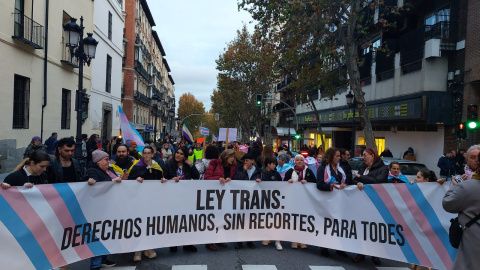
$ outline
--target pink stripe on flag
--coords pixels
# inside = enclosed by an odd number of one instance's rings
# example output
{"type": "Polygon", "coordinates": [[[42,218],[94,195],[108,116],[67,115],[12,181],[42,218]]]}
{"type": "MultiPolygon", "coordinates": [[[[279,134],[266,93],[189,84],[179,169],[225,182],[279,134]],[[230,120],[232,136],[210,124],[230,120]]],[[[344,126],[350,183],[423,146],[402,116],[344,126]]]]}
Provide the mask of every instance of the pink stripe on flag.
{"type": "Polygon", "coordinates": [[[56,244],[45,224],[20,191],[15,187],[11,187],[8,192],[4,192],[3,196],[17,214],[29,229],[41,247],[49,261],[54,266],[59,266],[66,265],[67,263],[56,244]]]}
{"type": "Polygon", "coordinates": [[[409,209],[412,215],[420,226],[423,232],[427,237],[434,248],[447,269],[449,269],[453,266],[453,262],[446,248],[432,228],[430,223],[427,218],[423,212],[418,206],[415,201],[412,195],[408,190],[406,184],[396,184],[395,186],[405,203],[409,209]]]}
{"type": "MultiPolygon", "coordinates": [[[[61,224],[64,228],[71,227],[75,227],[75,223],[65,203],[61,197],[56,189],[51,185],[39,185],[35,187],[37,187],[40,191],[56,215],[61,224]]],[[[85,259],[95,256],[87,245],[80,245],[75,247],[74,248],[81,259],[85,259]]]]}
{"type": "Polygon", "coordinates": [[[377,184],[370,185],[377,193],[385,204],[388,209],[395,220],[396,224],[404,224],[407,226],[403,226],[404,231],[404,235],[409,243],[412,249],[419,261],[421,265],[426,266],[431,266],[433,265],[414,234],[403,217],[385,188],[381,184],[377,184]]]}

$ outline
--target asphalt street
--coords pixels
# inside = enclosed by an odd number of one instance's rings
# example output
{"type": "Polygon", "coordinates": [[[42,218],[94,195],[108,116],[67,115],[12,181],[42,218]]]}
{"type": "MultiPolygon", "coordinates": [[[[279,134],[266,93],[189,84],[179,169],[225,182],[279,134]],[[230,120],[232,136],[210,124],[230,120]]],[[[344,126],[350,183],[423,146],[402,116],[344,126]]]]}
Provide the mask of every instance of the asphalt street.
{"type": "MultiPolygon", "coordinates": [[[[330,250],[330,257],[324,257],[320,255],[320,247],[310,246],[306,249],[292,249],[290,242],[282,242],[283,247],[283,251],[277,251],[274,246],[273,242],[268,246],[262,246],[261,242],[255,242],[256,248],[252,249],[245,247],[239,250],[233,249],[233,243],[228,243],[228,248],[222,248],[218,247],[218,251],[214,252],[206,249],[204,245],[197,245],[198,252],[194,253],[185,251],[180,247],[176,253],[170,253],[168,248],[156,249],[158,257],[153,259],[149,259],[144,256],[141,262],[133,263],[133,253],[109,255],[108,259],[118,262],[116,267],[105,269],[120,270],[191,270],[195,269],[210,270],[244,270],[248,269],[267,270],[318,270],[325,270],[342,269],[351,270],[356,269],[403,270],[410,269],[409,264],[383,259],[381,266],[375,266],[368,255],[365,261],[358,263],[354,263],[350,260],[356,255],[348,253],[348,258],[343,257],[330,250]]],[[[89,260],[85,260],[71,265],[69,269],[74,270],[85,270],[89,269],[89,260]]]]}

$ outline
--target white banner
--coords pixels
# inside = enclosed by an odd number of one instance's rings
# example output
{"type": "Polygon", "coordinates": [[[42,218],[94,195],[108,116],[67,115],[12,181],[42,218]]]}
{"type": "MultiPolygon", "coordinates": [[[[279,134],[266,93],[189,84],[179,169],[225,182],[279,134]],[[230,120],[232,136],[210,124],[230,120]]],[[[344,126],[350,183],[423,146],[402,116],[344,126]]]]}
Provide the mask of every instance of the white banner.
{"type": "Polygon", "coordinates": [[[89,187],[86,183],[38,185],[30,189],[13,187],[8,190],[0,190],[0,264],[12,269],[49,269],[98,255],[130,252],[162,247],[221,242],[276,240],[297,242],[385,258],[442,269],[450,269],[457,251],[449,245],[447,230],[451,216],[442,209],[441,201],[448,187],[437,183],[365,185],[364,192],[354,186],[331,192],[318,191],[315,184],[276,182],[232,181],[222,186],[217,180],[172,182],[148,181],[141,183],[126,180],[121,183],[101,182],[89,187]]]}

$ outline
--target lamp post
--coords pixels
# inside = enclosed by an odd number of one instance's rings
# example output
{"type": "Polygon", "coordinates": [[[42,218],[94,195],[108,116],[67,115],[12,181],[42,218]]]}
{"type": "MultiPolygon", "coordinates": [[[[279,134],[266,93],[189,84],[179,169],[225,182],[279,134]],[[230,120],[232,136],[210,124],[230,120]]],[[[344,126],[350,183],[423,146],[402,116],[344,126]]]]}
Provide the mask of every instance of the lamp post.
{"type": "Polygon", "coordinates": [[[355,153],[355,140],[356,136],[355,135],[356,131],[355,126],[355,116],[356,102],[355,97],[350,91],[346,96],[346,98],[347,104],[349,108],[353,108],[352,125],[352,147],[351,149],[352,153],[352,157],[354,157],[355,153]]]}
{"type": "Polygon", "coordinates": [[[170,130],[167,132],[171,133],[172,129],[173,123],[172,123],[175,117],[175,109],[173,108],[171,108],[168,113],[169,119],[169,126],[170,126],[168,130],[170,130]]]}
{"type": "Polygon", "coordinates": [[[80,25],[77,24],[75,18],[70,18],[71,21],[63,26],[66,43],[66,47],[70,48],[71,58],[76,57],[78,60],[79,75],[78,76],[78,89],[76,92],[76,106],[77,110],[76,129],[76,138],[75,159],[80,161],[83,160],[82,149],[82,127],[83,121],[82,117],[83,111],[82,105],[83,93],[83,68],[84,64],[90,65],[91,60],[95,58],[96,47],[98,43],[92,36],[92,33],[87,33],[87,37],[83,38],[84,31],[83,20],[83,15],[80,19],[80,25]]]}
{"type": "Polygon", "coordinates": [[[154,139],[155,143],[157,139],[156,135],[157,131],[157,121],[158,109],[160,101],[160,97],[156,94],[154,94],[151,100],[152,110],[155,116],[154,121],[154,139]]]}
{"type": "Polygon", "coordinates": [[[290,128],[291,120],[292,122],[293,118],[291,114],[288,114],[286,118],[286,119],[288,123],[288,146],[291,152],[292,150],[293,152],[293,148],[291,144],[290,143],[291,135],[290,130],[291,126],[290,128]]]}

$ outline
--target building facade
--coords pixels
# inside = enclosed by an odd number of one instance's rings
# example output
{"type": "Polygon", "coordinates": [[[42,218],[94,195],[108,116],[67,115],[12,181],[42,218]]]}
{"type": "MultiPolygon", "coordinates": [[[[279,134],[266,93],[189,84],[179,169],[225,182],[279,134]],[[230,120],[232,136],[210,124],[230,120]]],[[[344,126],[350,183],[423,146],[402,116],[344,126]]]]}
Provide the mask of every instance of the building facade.
{"type": "Polygon", "coordinates": [[[153,140],[159,138],[163,132],[167,132],[167,126],[170,108],[174,110],[174,82],[169,74],[170,70],[167,61],[164,57],[166,55],[157,33],[151,28],[155,26],[154,20],[149,8],[146,0],[125,0],[125,24],[123,74],[122,104],[124,112],[131,123],[144,138],[146,140],[153,140]],[[156,111],[153,105],[153,98],[159,98],[159,104],[156,111]]]}
{"type": "Polygon", "coordinates": [[[109,139],[120,134],[120,125],[118,107],[121,103],[122,73],[123,43],[123,29],[124,27],[123,6],[122,0],[102,0],[100,1],[94,1],[94,36],[99,42],[96,50],[96,54],[95,58],[92,62],[92,86],[90,100],[90,107],[89,114],[90,120],[88,130],[84,133],[91,134],[99,134],[102,140],[109,139]]]}
{"type": "MultiPolygon", "coordinates": [[[[94,2],[89,0],[70,1],[20,0],[0,0],[0,62],[3,68],[0,74],[0,81],[2,96],[0,103],[1,116],[0,121],[1,128],[0,133],[0,163],[2,167],[0,173],[9,172],[19,164],[23,158],[23,152],[30,142],[33,136],[41,136],[43,142],[54,132],[58,133],[59,137],[75,136],[76,128],[75,96],[78,85],[78,71],[76,59],[71,57],[70,51],[65,45],[64,32],[62,26],[70,21],[70,16],[79,19],[83,15],[84,32],[93,33],[93,18],[94,2]]],[[[92,67],[84,66],[83,87],[90,96],[92,67]]],[[[82,129],[87,130],[90,124],[87,113],[82,129]]]]}

